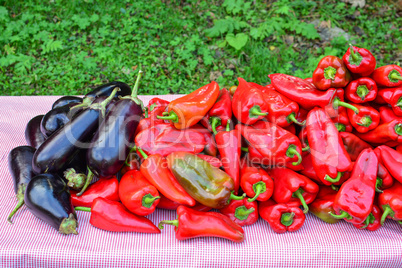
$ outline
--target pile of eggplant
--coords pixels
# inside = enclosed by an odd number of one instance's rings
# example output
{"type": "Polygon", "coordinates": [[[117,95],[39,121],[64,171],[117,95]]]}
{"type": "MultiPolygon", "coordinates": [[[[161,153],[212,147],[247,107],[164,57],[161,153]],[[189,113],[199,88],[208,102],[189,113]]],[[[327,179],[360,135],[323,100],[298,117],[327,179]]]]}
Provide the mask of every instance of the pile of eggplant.
{"type": "Polygon", "coordinates": [[[139,82],[142,72],[140,71],[133,90],[126,84],[122,82],[113,82],[97,87],[82,98],[71,96],[64,96],[54,102],[51,109],[47,114],[36,116],[29,121],[25,130],[25,136],[28,146],[20,146],[11,150],[8,159],[9,168],[14,184],[14,190],[18,201],[17,205],[8,218],[10,224],[13,216],[24,204],[32,214],[49,224],[63,234],[78,234],[76,229],[78,225],[77,218],[71,201],[70,188],[80,192],[76,195],[81,195],[89,185],[95,176],[106,177],[116,175],[124,164],[134,144],[134,134],[143,111],[143,104],[137,97],[139,82]]]}

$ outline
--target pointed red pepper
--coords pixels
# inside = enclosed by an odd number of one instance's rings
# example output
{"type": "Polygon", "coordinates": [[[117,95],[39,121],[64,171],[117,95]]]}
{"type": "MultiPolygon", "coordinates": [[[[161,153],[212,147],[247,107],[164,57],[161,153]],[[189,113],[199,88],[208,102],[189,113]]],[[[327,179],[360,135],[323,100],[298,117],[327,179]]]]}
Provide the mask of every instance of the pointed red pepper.
{"type": "Polygon", "coordinates": [[[316,172],[315,171],[313,166],[311,153],[309,151],[305,151],[302,155],[302,162],[301,164],[303,165],[304,169],[300,171],[300,173],[319,184],[320,185],[322,185],[322,183],[320,179],[318,177],[316,172]]]}
{"type": "Polygon", "coordinates": [[[160,233],[160,230],[148,219],[144,217],[135,215],[129,212],[120,202],[114,201],[100,197],[95,199],[91,207],[92,208],[80,207],[76,207],[75,210],[80,211],[86,211],[91,212],[90,224],[100,229],[113,232],[128,232],[151,233],[160,233]]]}
{"type": "Polygon", "coordinates": [[[158,228],[163,229],[163,224],[174,225],[175,227],[175,232],[177,240],[183,240],[200,237],[215,237],[227,239],[233,242],[239,243],[244,241],[244,231],[241,226],[235,223],[228,217],[222,214],[215,212],[200,212],[184,206],[179,206],[177,210],[178,219],[170,221],[166,220],[159,223],[158,228]]]}
{"type": "Polygon", "coordinates": [[[349,118],[350,122],[357,132],[364,133],[376,128],[379,124],[380,118],[380,113],[375,109],[369,106],[365,105],[366,106],[355,104],[355,107],[359,109],[359,113],[357,114],[353,111],[348,109],[347,113],[348,113],[349,118]]]}
{"type": "Polygon", "coordinates": [[[241,200],[231,200],[228,206],[225,207],[221,209],[220,210],[222,214],[227,216],[234,222],[240,225],[241,226],[251,225],[255,223],[258,219],[258,208],[257,201],[254,201],[250,202],[246,200],[248,199],[245,199],[241,200]]]}
{"type": "MultiPolygon", "coordinates": [[[[159,204],[158,202],[157,208],[169,210],[176,210],[179,206],[183,206],[181,204],[171,200],[161,194],[160,193],[161,198],[159,200],[159,204]]],[[[195,210],[200,211],[206,212],[211,210],[212,208],[205,206],[197,202],[196,201],[196,205],[192,206],[191,208],[195,210]]]]}
{"type": "Polygon", "coordinates": [[[102,178],[96,182],[90,185],[87,189],[81,196],[77,196],[78,191],[71,190],[71,199],[73,206],[91,207],[95,199],[99,197],[105,198],[109,200],[116,201],[120,201],[118,191],[119,187],[119,183],[115,175],[114,177],[108,178],[102,178]]]}
{"type": "Polygon", "coordinates": [[[260,167],[249,165],[244,160],[242,163],[240,184],[242,189],[246,194],[250,198],[247,200],[251,202],[255,200],[262,201],[266,201],[271,197],[273,193],[274,183],[272,179],[265,170],[260,167]]]}
{"type": "MultiPolygon", "coordinates": [[[[208,155],[213,156],[217,156],[217,149],[215,140],[213,135],[208,129],[203,126],[199,124],[193,125],[195,126],[190,127],[190,130],[194,130],[198,132],[203,135],[206,143],[205,147],[203,152],[208,155]]],[[[218,127],[218,130],[222,130],[224,128],[222,127],[218,127]]]]}
{"type": "MultiPolygon", "coordinates": [[[[384,192],[382,191],[389,188],[393,185],[394,181],[393,177],[391,176],[389,172],[382,163],[381,156],[380,156],[376,153],[377,157],[379,160],[379,162],[377,174],[377,179],[375,188],[377,193],[379,193],[384,192]]],[[[375,151],[376,152],[376,148],[375,151]]]]}
{"type": "Polygon", "coordinates": [[[377,96],[377,92],[378,90],[375,81],[370,78],[366,77],[362,77],[349,83],[347,87],[346,88],[345,93],[346,99],[354,103],[364,103],[375,100],[377,96]]]}
{"type": "Polygon", "coordinates": [[[387,123],[392,121],[396,119],[401,120],[402,120],[402,116],[398,116],[394,113],[392,108],[388,106],[382,106],[379,108],[380,116],[380,124],[387,123]]]}
{"type": "Polygon", "coordinates": [[[402,108],[401,110],[402,104],[402,86],[397,86],[399,87],[393,88],[393,93],[391,99],[387,102],[390,106],[391,105],[393,112],[398,116],[402,116],[402,108]]]}
{"type": "Polygon", "coordinates": [[[392,97],[394,90],[393,92],[393,88],[379,88],[378,91],[376,99],[374,101],[375,103],[380,104],[388,104],[390,101],[392,97]]]}
{"type": "Polygon", "coordinates": [[[355,135],[351,133],[347,132],[341,132],[340,135],[342,139],[345,148],[350,157],[351,161],[355,161],[363,149],[372,148],[372,146],[365,142],[355,135]]]}
{"type": "Polygon", "coordinates": [[[320,188],[317,196],[313,202],[309,204],[309,211],[322,220],[327,223],[333,224],[339,221],[340,220],[335,218],[329,213],[335,213],[335,210],[333,208],[334,201],[336,196],[338,192],[327,186],[320,186],[320,188]]]}
{"type": "Polygon", "coordinates": [[[320,61],[317,67],[313,73],[313,82],[317,89],[322,90],[326,90],[332,87],[337,88],[342,88],[346,86],[350,82],[351,78],[349,71],[341,59],[335,56],[324,56],[320,61]]]}
{"type": "Polygon", "coordinates": [[[330,214],[337,219],[343,219],[354,224],[359,224],[364,222],[371,213],[375,195],[375,189],[378,166],[378,160],[376,155],[372,149],[364,149],[361,153],[356,161],[350,178],[345,182],[344,182],[339,190],[334,202],[333,208],[337,214],[330,214]]]}
{"type": "Polygon", "coordinates": [[[396,143],[395,147],[398,143],[402,143],[402,120],[398,119],[387,123],[380,124],[374,129],[365,133],[355,133],[359,138],[367,142],[374,144],[386,144],[390,142],[396,143]]]}
{"type": "Polygon", "coordinates": [[[344,63],[350,72],[364,76],[369,76],[374,70],[376,66],[376,62],[375,58],[369,50],[362,48],[357,47],[350,44],[350,46],[344,55],[342,59],[344,63]]]}
{"type": "Polygon", "coordinates": [[[402,183],[402,153],[399,152],[385,145],[380,145],[382,146],[378,146],[375,150],[380,157],[380,161],[381,163],[386,169],[390,174],[391,176],[397,180],[402,183]]]}
{"type": "Polygon", "coordinates": [[[304,209],[304,213],[307,213],[309,209],[307,205],[313,202],[319,191],[319,186],[314,182],[308,178],[289,169],[285,168],[273,168],[268,171],[269,175],[273,178],[274,184],[273,199],[278,203],[284,203],[288,204],[292,206],[298,206],[302,205],[304,209]]]}
{"type": "Polygon", "coordinates": [[[148,109],[148,113],[150,114],[155,111],[156,108],[162,107],[166,108],[169,104],[170,102],[166,100],[156,97],[154,98],[153,98],[149,101],[147,106],[146,106],[148,109]]]}
{"type": "Polygon", "coordinates": [[[402,185],[399,181],[395,181],[394,185],[380,193],[378,199],[378,206],[382,209],[383,213],[381,219],[381,225],[383,225],[386,219],[389,218],[398,221],[402,225],[402,185]]]}
{"type": "Polygon", "coordinates": [[[215,134],[217,133],[217,127],[221,125],[223,129],[227,125],[227,121],[232,118],[232,104],[230,92],[227,89],[223,88],[220,92],[219,96],[216,102],[201,121],[200,120],[201,124],[215,134]]]}
{"type": "Polygon", "coordinates": [[[275,233],[295,232],[300,229],[303,225],[305,221],[305,216],[303,212],[300,208],[291,206],[287,204],[276,204],[276,202],[272,200],[267,201],[259,203],[259,213],[262,219],[266,220],[275,233]]]}
{"type": "Polygon", "coordinates": [[[372,74],[371,73],[371,77],[376,83],[379,87],[396,87],[402,85],[402,68],[399,66],[395,64],[390,64],[392,65],[388,65],[380,67],[374,70],[372,74]]]}
{"type": "Polygon", "coordinates": [[[382,214],[380,209],[377,205],[373,205],[372,211],[371,212],[364,222],[359,224],[354,224],[355,227],[359,229],[366,229],[370,231],[374,231],[378,230],[381,226],[381,218],[382,214]]]}

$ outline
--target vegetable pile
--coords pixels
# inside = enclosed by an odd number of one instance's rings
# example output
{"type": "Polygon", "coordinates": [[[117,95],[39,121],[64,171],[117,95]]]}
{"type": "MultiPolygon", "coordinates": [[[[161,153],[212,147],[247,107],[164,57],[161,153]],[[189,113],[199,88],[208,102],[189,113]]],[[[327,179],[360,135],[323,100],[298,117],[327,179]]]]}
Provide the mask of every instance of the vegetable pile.
{"type": "Polygon", "coordinates": [[[297,231],[302,227],[309,211],[327,223],[335,223],[342,219],[361,229],[376,231],[388,218],[402,223],[402,101],[402,68],[396,65],[377,67],[375,57],[367,49],[350,46],[342,59],[327,55],[319,63],[311,78],[304,79],[284,74],[269,74],[271,83],[264,86],[239,78],[238,86],[220,90],[216,82],[205,85],[191,93],[170,102],[157,98],[152,99],[145,108],[137,96],[141,70],[133,89],[123,82],[114,82],[100,86],[81,98],[66,96],[57,100],[47,114],[34,117],[26,126],[25,135],[28,146],[15,147],[9,154],[9,167],[14,183],[18,204],[8,218],[9,223],[18,209],[25,204],[30,212],[64,234],[78,234],[77,210],[91,213],[90,224],[106,231],[160,233],[164,225],[174,225],[176,238],[180,240],[207,236],[220,237],[236,242],[245,241],[242,226],[254,224],[260,217],[267,221],[273,231],[280,233],[297,231]],[[157,209],[177,210],[177,220],[162,220],[158,226],[145,217],[157,209]]]}

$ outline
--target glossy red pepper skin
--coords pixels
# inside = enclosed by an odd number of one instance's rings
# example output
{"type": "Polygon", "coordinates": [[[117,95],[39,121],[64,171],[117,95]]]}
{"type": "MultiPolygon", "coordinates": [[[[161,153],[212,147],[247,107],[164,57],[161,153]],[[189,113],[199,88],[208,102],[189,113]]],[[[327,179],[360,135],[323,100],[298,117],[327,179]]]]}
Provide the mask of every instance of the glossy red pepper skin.
{"type": "Polygon", "coordinates": [[[335,182],[339,181],[340,173],[351,170],[352,166],[352,163],[337,129],[334,124],[323,109],[319,108],[315,108],[309,112],[307,119],[307,135],[312,157],[312,162],[317,175],[323,184],[330,185],[335,182]]]}
{"type": "MultiPolygon", "coordinates": [[[[157,208],[161,209],[172,210],[176,210],[179,206],[183,206],[181,204],[171,200],[161,194],[160,193],[161,198],[159,200],[159,204],[158,202],[157,208]]],[[[200,211],[206,212],[211,210],[212,208],[205,206],[197,202],[196,203],[194,206],[190,207],[195,210],[200,211]]]]}
{"type": "Polygon", "coordinates": [[[335,210],[333,208],[334,201],[337,194],[337,191],[333,190],[331,187],[325,186],[320,186],[320,188],[318,194],[313,202],[309,204],[309,211],[313,213],[316,216],[325,222],[328,223],[332,224],[337,222],[340,221],[340,220],[333,217],[328,213],[332,212],[330,213],[335,213],[335,210]]]}
{"type": "Polygon", "coordinates": [[[308,110],[301,108],[298,109],[300,110],[296,113],[296,117],[297,121],[302,122],[306,121],[308,112],[309,112],[308,110]]]}
{"type": "MultiPolygon", "coordinates": [[[[142,131],[152,127],[159,124],[164,124],[164,121],[156,118],[156,115],[160,115],[163,113],[158,114],[157,111],[155,111],[154,114],[146,118],[142,118],[139,122],[139,123],[135,132],[135,136],[142,131]]],[[[154,110],[159,110],[159,108],[154,108],[156,109],[154,110]]]]}
{"type": "Polygon", "coordinates": [[[377,157],[379,160],[378,170],[377,173],[376,192],[381,192],[385,189],[387,189],[391,187],[393,185],[394,181],[393,177],[391,176],[389,172],[383,164],[381,158],[382,157],[377,154],[376,150],[375,150],[377,157]]]}
{"type": "Polygon", "coordinates": [[[382,106],[379,108],[380,118],[380,124],[387,123],[392,121],[396,119],[398,120],[402,120],[402,116],[398,116],[394,113],[392,108],[388,106],[382,106]]]}
{"type": "Polygon", "coordinates": [[[355,104],[354,106],[359,109],[359,113],[357,114],[353,111],[349,109],[347,109],[347,113],[349,117],[350,122],[357,132],[364,133],[376,128],[379,124],[380,118],[380,113],[375,109],[369,106],[365,105],[366,106],[355,104]]]}
{"type": "MultiPolygon", "coordinates": [[[[203,126],[199,124],[196,124],[189,129],[194,130],[202,134],[204,137],[206,144],[203,152],[208,155],[213,156],[217,156],[218,149],[217,151],[217,149],[215,140],[213,135],[208,129],[203,126]]],[[[216,129],[220,130],[223,130],[223,127],[220,126],[216,129]]]]}
{"type": "Polygon", "coordinates": [[[391,176],[397,180],[402,183],[402,172],[401,174],[402,166],[402,153],[399,152],[385,145],[380,145],[382,146],[378,146],[375,150],[376,152],[380,157],[380,161],[384,166],[391,176]]]}
{"type": "Polygon", "coordinates": [[[303,225],[305,221],[305,215],[301,209],[297,207],[293,207],[287,204],[277,204],[272,199],[267,201],[259,203],[259,213],[261,218],[268,222],[273,231],[277,233],[294,232],[300,229],[303,225]]]}
{"type": "Polygon", "coordinates": [[[265,100],[265,97],[262,91],[258,88],[249,83],[242,78],[238,78],[239,84],[233,97],[232,102],[232,108],[233,114],[237,119],[240,122],[244,124],[253,124],[259,120],[265,117],[268,113],[268,106],[265,100]]]}
{"type": "Polygon", "coordinates": [[[345,148],[350,157],[351,161],[356,161],[356,160],[359,155],[363,150],[368,148],[372,148],[372,146],[365,142],[355,135],[351,133],[347,132],[341,132],[340,135],[342,139],[345,148]]]}
{"type": "Polygon", "coordinates": [[[91,210],[90,224],[97,228],[102,229],[107,231],[118,232],[128,232],[151,233],[160,233],[160,230],[148,219],[144,217],[138,216],[131,213],[120,203],[116,201],[109,200],[102,198],[98,198],[94,200],[91,210]]]}
{"type": "Polygon", "coordinates": [[[160,155],[156,154],[147,157],[141,165],[140,170],[147,180],[159,190],[158,191],[171,200],[175,201],[183,205],[194,206],[196,202],[183,188],[177,181],[173,174],[168,168],[168,166],[166,158],[160,155]]]}
{"type": "Polygon", "coordinates": [[[292,206],[304,206],[304,212],[307,213],[308,211],[308,207],[307,205],[314,201],[317,195],[319,190],[319,186],[314,182],[305,176],[297,173],[296,172],[286,168],[274,168],[267,171],[273,179],[274,183],[273,200],[278,203],[284,203],[288,204],[292,206]]]}
{"type": "Polygon", "coordinates": [[[402,185],[399,181],[395,181],[394,185],[380,193],[378,197],[378,206],[382,209],[383,213],[381,220],[381,224],[384,224],[386,217],[398,221],[402,225],[402,189],[402,185]]]}
{"type": "Polygon", "coordinates": [[[315,107],[321,107],[323,108],[329,104],[333,98],[336,91],[335,89],[330,89],[326,91],[322,91],[318,90],[313,84],[304,80],[300,78],[284,74],[271,74],[267,76],[271,79],[272,84],[276,90],[285,96],[294,101],[298,103],[300,107],[307,110],[311,110],[315,107]]]}
{"type": "Polygon", "coordinates": [[[380,104],[388,104],[390,101],[392,97],[393,93],[393,88],[379,88],[378,91],[376,99],[374,101],[375,103],[380,104]]]}
{"type": "Polygon", "coordinates": [[[346,86],[350,82],[351,78],[349,71],[341,59],[335,56],[324,56],[320,61],[317,67],[313,73],[313,84],[320,90],[326,90],[330,88],[342,88],[346,86]]]}
{"type": "Polygon", "coordinates": [[[150,113],[154,112],[154,109],[159,107],[163,107],[166,108],[169,104],[170,102],[166,100],[156,97],[154,98],[153,98],[149,101],[147,106],[146,106],[148,109],[148,113],[150,113]]]}
{"type": "Polygon", "coordinates": [[[208,155],[198,154],[197,156],[211,164],[213,166],[219,168],[223,166],[221,165],[223,165],[221,160],[215,157],[208,155]]]}
{"type": "Polygon", "coordinates": [[[272,196],[274,187],[274,183],[272,179],[265,170],[260,167],[254,166],[249,165],[242,161],[243,165],[241,171],[241,175],[240,184],[242,189],[250,199],[249,200],[267,201],[272,196]],[[257,193],[259,195],[255,198],[257,193]]]}
{"type": "Polygon", "coordinates": [[[402,108],[401,110],[402,102],[402,86],[398,86],[398,87],[393,88],[393,93],[391,99],[387,102],[390,106],[391,105],[393,112],[398,116],[402,116],[402,108]]]}
{"type": "Polygon", "coordinates": [[[202,152],[206,144],[205,138],[199,131],[192,129],[178,130],[170,124],[165,123],[161,124],[158,124],[142,131],[135,136],[135,145],[148,154],[159,154],[163,156],[166,156],[173,152],[180,151],[190,152],[197,154],[202,152]]]}
{"type": "Polygon", "coordinates": [[[372,74],[371,73],[371,77],[376,83],[379,87],[396,87],[402,85],[402,69],[400,66],[393,64],[389,65],[388,65],[380,67],[374,70],[372,74]]]}
{"type": "Polygon", "coordinates": [[[342,184],[335,199],[333,207],[338,216],[331,214],[337,218],[342,218],[354,224],[359,224],[365,221],[372,209],[375,195],[375,189],[378,166],[378,160],[376,155],[372,149],[365,149],[361,153],[356,161],[350,178],[342,184]]]}
{"type": "Polygon", "coordinates": [[[363,77],[356,80],[350,82],[346,88],[345,93],[346,99],[354,103],[364,103],[375,100],[377,96],[378,89],[376,84],[375,81],[370,78],[366,77],[363,77]]]}
{"type": "Polygon", "coordinates": [[[216,127],[221,126],[224,128],[227,124],[228,120],[230,120],[232,116],[232,104],[230,92],[227,89],[223,88],[220,92],[219,96],[216,102],[208,112],[204,118],[200,121],[202,125],[212,132],[217,132],[216,127]],[[216,121],[216,123],[213,122],[216,121]]]}
{"type": "Polygon", "coordinates": [[[387,123],[380,124],[374,129],[365,133],[355,133],[359,138],[363,140],[372,144],[388,144],[392,142],[397,144],[392,146],[392,147],[397,145],[398,143],[402,143],[402,120],[398,119],[399,120],[394,120],[387,123]]]}
{"type": "Polygon", "coordinates": [[[344,63],[350,72],[364,76],[369,76],[374,70],[376,66],[376,62],[375,58],[370,51],[364,48],[354,47],[356,46],[350,46],[346,52],[343,56],[342,59],[344,63]]]}
{"type": "Polygon", "coordinates": [[[147,181],[140,171],[134,170],[126,173],[121,179],[119,185],[119,196],[121,201],[126,208],[131,212],[137,215],[144,216],[148,215],[153,213],[158,203],[160,198],[159,193],[155,187],[147,181]]]}
{"type": "Polygon", "coordinates": [[[381,226],[381,219],[382,213],[380,209],[377,205],[373,205],[372,211],[371,212],[365,222],[358,224],[354,224],[355,227],[359,229],[365,229],[370,231],[374,231],[378,230],[381,226]]]}
{"type": "Polygon", "coordinates": [[[109,178],[103,178],[92,184],[87,189],[81,196],[77,196],[77,191],[71,191],[71,199],[73,206],[86,207],[91,207],[95,199],[99,197],[114,201],[120,201],[118,191],[119,187],[119,183],[116,176],[109,178]]]}
{"type": "Polygon", "coordinates": [[[258,219],[258,208],[257,201],[250,202],[246,199],[242,199],[244,200],[231,200],[228,206],[225,207],[219,210],[224,215],[228,216],[231,220],[241,226],[251,225],[255,223],[258,219]]]}
{"type": "Polygon", "coordinates": [[[227,239],[233,242],[240,243],[244,241],[244,231],[241,226],[235,223],[228,217],[220,213],[214,212],[200,212],[184,206],[179,206],[177,210],[178,219],[174,221],[161,221],[159,224],[159,228],[163,229],[163,224],[170,224],[175,225],[175,232],[177,240],[185,240],[200,237],[215,237],[227,239]]]}
{"type": "Polygon", "coordinates": [[[315,171],[312,161],[312,157],[310,152],[309,151],[305,151],[302,155],[302,164],[304,168],[304,169],[300,171],[300,173],[312,180],[316,182],[317,184],[322,185],[322,183],[320,179],[318,177],[316,172],[315,171]]]}

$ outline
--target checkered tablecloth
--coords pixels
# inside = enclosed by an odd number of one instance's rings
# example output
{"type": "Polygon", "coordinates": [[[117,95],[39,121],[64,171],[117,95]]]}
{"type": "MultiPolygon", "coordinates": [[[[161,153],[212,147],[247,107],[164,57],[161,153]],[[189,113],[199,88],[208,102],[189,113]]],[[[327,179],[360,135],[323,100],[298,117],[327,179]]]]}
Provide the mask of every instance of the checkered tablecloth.
{"type": "MultiPolygon", "coordinates": [[[[242,267],[402,267],[402,227],[389,219],[377,232],[358,230],[350,224],[342,222],[332,225],[327,224],[309,214],[302,229],[294,233],[277,234],[272,231],[267,223],[261,219],[254,225],[245,228],[245,242],[240,244],[232,243],[222,239],[208,238],[180,241],[175,240],[173,227],[168,226],[159,234],[113,233],[97,229],[89,224],[89,213],[78,211],[79,227],[79,235],[64,236],[31,214],[24,208],[13,218],[14,224],[10,225],[6,220],[8,214],[16,204],[12,180],[7,168],[7,155],[13,147],[26,144],[24,137],[24,130],[27,123],[33,116],[46,113],[58,96],[32,96],[28,97],[0,97],[0,205],[0,267],[7,267],[176,267],[242,267]]],[[[176,218],[175,211],[157,210],[148,218],[156,224],[161,220],[172,220],[176,218]]],[[[146,103],[154,96],[141,96],[142,100],[146,103]]],[[[178,96],[158,96],[170,100],[178,96]]]]}

